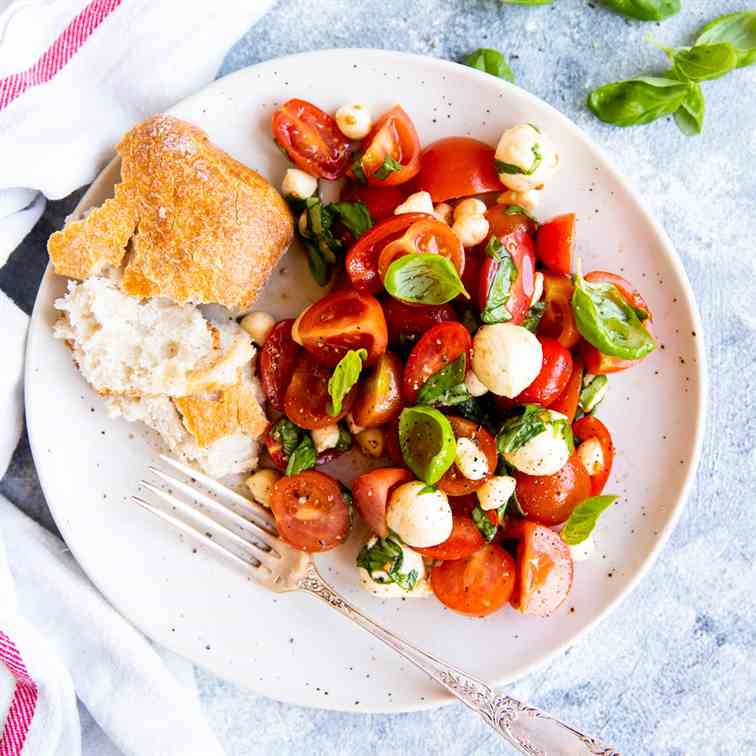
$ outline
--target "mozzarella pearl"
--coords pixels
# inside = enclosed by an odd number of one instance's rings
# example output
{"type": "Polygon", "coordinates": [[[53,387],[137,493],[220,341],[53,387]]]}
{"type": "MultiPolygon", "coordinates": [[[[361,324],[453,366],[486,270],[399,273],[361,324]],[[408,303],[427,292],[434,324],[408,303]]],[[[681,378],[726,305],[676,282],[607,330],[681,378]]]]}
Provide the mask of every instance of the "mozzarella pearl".
{"type": "Polygon", "coordinates": [[[482,396],[488,392],[488,388],[483,384],[473,370],[468,370],[465,376],[464,382],[467,389],[471,396],[476,397],[482,396]]]}
{"type": "Polygon", "coordinates": [[[255,472],[245,481],[253,499],[260,504],[266,507],[270,507],[270,496],[271,490],[274,485],[282,476],[279,472],[271,469],[263,469],[255,472]]]}
{"type": "Polygon", "coordinates": [[[434,214],[436,218],[447,225],[451,226],[453,221],[453,208],[447,203],[440,203],[434,206],[434,214]]]}
{"type": "Polygon", "coordinates": [[[480,508],[486,511],[498,509],[509,501],[515,490],[516,484],[515,478],[508,476],[494,476],[484,483],[476,492],[480,508]]]}
{"type": "Polygon", "coordinates": [[[541,300],[543,294],[544,288],[544,276],[542,272],[539,271],[535,273],[534,280],[534,292],[531,301],[530,305],[531,307],[541,300]]]}
{"type": "Polygon", "coordinates": [[[399,215],[409,213],[424,213],[432,215],[434,211],[431,195],[426,191],[421,191],[409,195],[404,202],[395,208],[394,214],[399,215]]]}
{"type": "Polygon", "coordinates": [[[580,543],[575,545],[568,545],[572,559],[576,562],[585,561],[591,558],[595,551],[595,542],[592,535],[589,535],[589,537],[580,543]]]}
{"type": "MultiPolygon", "coordinates": [[[[372,574],[362,567],[358,568],[361,585],[369,592],[374,595],[383,598],[424,597],[429,596],[432,592],[428,584],[426,569],[422,556],[402,543],[402,564],[400,568],[400,573],[406,575],[414,569],[417,573],[417,580],[411,591],[406,591],[389,579],[388,575],[383,571],[374,571],[372,574]]],[[[367,543],[368,548],[372,547],[377,541],[377,537],[372,537],[367,543]]]]}
{"type": "Polygon", "coordinates": [[[512,205],[516,205],[523,208],[527,213],[533,213],[536,209],[540,201],[541,195],[539,190],[532,189],[524,192],[517,192],[510,190],[504,192],[499,195],[497,199],[497,204],[512,205]]]}
{"type": "Polygon", "coordinates": [[[318,183],[316,178],[301,170],[293,168],[287,170],[282,183],[282,195],[289,196],[299,199],[306,199],[317,193],[318,183]]]}
{"type": "Polygon", "coordinates": [[[470,438],[461,437],[457,439],[456,446],[455,464],[464,477],[470,480],[479,480],[485,478],[489,472],[488,462],[486,457],[478,445],[470,438]]]}
{"type": "Polygon", "coordinates": [[[337,424],[332,424],[321,428],[312,430],[311,435],[315,448],[316,452],[320,453],[328,449],[334,448],[338,444],[339,438],[339,428],[337,424]]]}
{"type": "Polygon", "coordinates": [[[542,347],[535,335],[523,327],[506,323],[483,325],[476,333],[473,342],[474,349],[472,363],[473,369],[478,378],[489,390],[498,395],[513,398],[530,385],[539,374],[542,366],[542,347]]]}
{"type": "MultiPolygon", "coordinates": [[[[544,476],[556,474],[568,462],[570,451],[561,427],[548,422],[546,429],[531,439],[516,451],[505,453],[504,457],[507,462],[518,470],[526,474],[534,476],[544,476]]],[[[567,420],[566,415],[550,410],[544,410],[547,419],[552,421],[567,420]]]]}
{"type": "Polygon", "coordinates": [[[461,218],[455,220],[452,226],[452,229],[464,247],[472,247],[482,242],[488,234],[489,228],[489,221],[482,215],[466,215],[461,218]]]}
{"type": "Polygon", "coordinates": [[[372,117],[366,105],[358,103],[350,103],[341,107],[336,111],[335,118],[339,130],[350,140],[360,140],[367,136],[372,127],[372,117]]]}
{"type": "Polygon", "coordinates": [[[485,203],[475,198],[467,198],[458,203],[454,209],[454,217],[455,221],[471,215],[484,215],[487,209],[485,203]]]}
{"type": "Polygon", "coordinates": [[[558,163],[558,155],[549,139],[530,124],[520,124],[503,132],[498,143],[495,154],[496,160],[516,166],[526,171],[534,164],[535,157],[534,148],[541,154],[541,160],[535,171],[529,175],[523,172],[514,174],[499,172],[499,179],[506,187],[517,192],[526,192],[533,189],[540,189],[556,170],[558,163]]]}
{"type": "Polygon", "coordinates": [[[276,321],[269,313],[260,311],[249,313],[243,317],[240,323],[241,328],[247,332],[252,339],[254,343],[260,346],[264,343],[274,326],[276,321]]]}
{"type": "Polygon", "coordinates": [[[589,438],[579,445],[577,449],[578,456],[588,473],[592,476],[598,474],[604,468],[604,454],[600,442],[595,438],[589,438]]]}
{"type": "Polygon", "coordinates": [[[438,489],[421,493],[428,486],[419,480],[400,485],[392,492],[387,509],[387,526],[393,531],[408,545],[419,548],[433,546],[444,542],[451,534],[453,525],[452,512],[446,494],[438,489]]]}

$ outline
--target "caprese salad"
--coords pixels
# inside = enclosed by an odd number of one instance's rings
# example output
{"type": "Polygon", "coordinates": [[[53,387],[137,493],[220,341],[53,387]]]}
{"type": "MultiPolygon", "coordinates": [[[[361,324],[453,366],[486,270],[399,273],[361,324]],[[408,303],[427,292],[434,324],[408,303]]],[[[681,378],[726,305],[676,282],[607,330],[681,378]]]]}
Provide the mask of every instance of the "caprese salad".
{"type": "Polygon", "coordinates": [[[348,104],[332,115],[296,98],[283,104],[272,118],[273,138],[294,166],[286,172],[282,189],[298,219],[297,228],[314,278],[330,291],[293,320],[275,321],[263,313],[251,313],[242,322],[260,347],[257,367],[272,416],[266,443],[274,468],[256,471],[247,481],[253,498],[271,508],[282,538],[295,547],[315,553],[343,544],[351,529],[353,505],[372,532],[356,559],[361,583],[381,598],[434,595],[449,608],[473,616],[487,615],[508,603],[523,613],[546,616],[558,608],[571,590],[574,560],[588,556],[596,519],[617,497],[604,494],[614,455],[612,437],[595,412],[607,392],[608,374],[634,366],[655,349],[651,311],[637,289],[618,275],[602,271],[582,272],[573,250],[575,215],[567,214],[541,222],[533,216],[544,186],[559,166],[556,148],[535,123],[507,127],[495,148],[467,136],[444,138],[422,149],[410,116],[397,105],[374,121],[366,104],[348,104]],[[366,456],[386,463],[355,478],[350,490],[317,467],[351,448],[354,442],[366,456]],[[341,180],[340,201],[327,203],[320,196],[324,181],[341,180]]]}

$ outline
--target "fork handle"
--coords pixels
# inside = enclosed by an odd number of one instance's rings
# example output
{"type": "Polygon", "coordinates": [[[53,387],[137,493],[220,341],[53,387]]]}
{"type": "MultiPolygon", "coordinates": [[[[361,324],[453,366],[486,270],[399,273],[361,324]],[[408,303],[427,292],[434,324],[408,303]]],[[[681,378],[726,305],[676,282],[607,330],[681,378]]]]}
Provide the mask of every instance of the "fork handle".
{"type": "Polygon", "coordinates": [[[481,717],[489,726],[518,751],[529,756],[578,756],[584,754],[607,756],[620,756],[619,751],[581,732],[541,710],[509,696],[499,694],[486,683],[423,651],[393,634],[365,616],[342,597],[321,577],[313,564],[300,581],[299,588],[322,600],[393,649],[446,689],[481,717]]]}

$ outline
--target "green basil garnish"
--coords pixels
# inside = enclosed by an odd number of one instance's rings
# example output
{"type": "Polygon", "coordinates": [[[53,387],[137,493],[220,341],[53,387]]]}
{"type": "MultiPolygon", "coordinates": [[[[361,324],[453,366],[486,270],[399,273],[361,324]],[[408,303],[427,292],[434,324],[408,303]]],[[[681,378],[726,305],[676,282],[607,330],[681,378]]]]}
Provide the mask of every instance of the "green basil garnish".
{"type": "Polygon", "coordinates": [[[370,229],[373,224],[370,213],[367,207],[364,203],[358,201],[356,202],[338,202],[330,204],[326,207],[332,208],[338,215],[341,222],[350,232],[354,238],[356,240],[370,229]]]}
{"type": "Polygon", "coordinates": [[[417,395],[416,403],[420,405],[449,406],[456,405],[469,399],[470,395],[464,383],[466,368],[466,354],[462,353],[458,358],[430,376],[420,389],[417,395]]]}
{"type": "Polygon", "coordinates": [[[700,134],[703,125],[705,106],[702,90],[698,83],[691,83],[688,94],[682,104],[674,113],[674,120],[680,131],[687,136],[694,136],[700,134]]]}
{"type": "MultiPolygon", "coordinates": [[[[505,207],[504,214],[507,215],[522,215],[526,217],[535,223],[538,228],[540,225],[539,221],[530,213],[521,206],[514,204],[510,204],[505,207]]],[[[533,128],[537,128],[531,124],[530,124],[533,128]]]]}
{"type": "Polygon", "coordinates": [[[373,173],[373,177],[379,180],[385,180],[391,173],[400,171],[404,167],[401,163],[394,159],[391,155],[387,154],[384,158],[382,165],[373,173]]]}
{"type": "Polygon", "coordinates": [[[367,180],[362,164],[363,153],[358,153],[352,163],[351,168],[353,174],[358,182],[362,184],[366,184],[367,180]]]}
{"type": "Polygon", "coordinates": [[[546,306],[546,302],[542,300],[530,307],[526,314],[525,318],[521,324],[525,328],[535,333],[545,312],[546,306]]]}
{"type": "Polygon", "coordinates": [[[398,258],[391,263],[385,276],[384,285],[387,292],[401,301],[420,304],[441,304],[451,301],[460,293],[469,298],[457,271],[451,261],[441,255],[430,253],[412,253],[398,258]]]}
{"type": "Polygon", "coordinates": [[[505,322],[511,320],[512,316],[508,308],[512,287],[517,277],[517,270],[511,256],[496,236],[492,236],[485,249],[485,253],[496,261],[496,266],[493,277],[486,295],[485,303],[480,316],[483,322],[488,324],[505,322]]]}
{"type": "Polygon", "coordinates": [[[364,568],[375,582],[384,584],[393,582],[406,591],[411,591],[414,587],[418,578],[417,570],[413,569],[408,573],[402,573],[401,569],[403,562],[403,554],[401,546],[393,537],[389,536],[385,538],[380,538],[372,545],[365,544],[357,556],[356,563],[358,567],[364,568]],[[375,575],[375,573],[384,573],[386,577],[382,575],[375,575]]]}
{"type": "Polygon", "coordinates": [[[703,27],[696,41],[696,45],[708,45],[725,42],[729,43],[735,48],[737,57],[737,67],[744,67],[756,63],[756,10],[749,10],[723,15],[713,20],[703,27]]]}
{"type": "Polygon", "coordinates": [[[673,70],[681,80],[686,81],[697,82],[719,78],[736,67],[738,58],[734,46],[727,42],[708,45],[699,45],[687,48],[661,48],[673,63],[673,70]]]}
{"type": "Polygon", "coordinates": [[[295,475],[305,470],[315,467],[317,458],[317,452],[311,437],[309,434],[305,433],[300,442],[289,457],[286,469],[286,475],[291,476],[295,475]]]}
{"type": "Polygon", "coordinates": [[[357,350],[349,350],[336,366],[328,382],[328,392],[331,398],[328,408],[328,412],[332,417],[341,414],[343,400],[358,380],[365,360],[367,359],[368,353],[366,349],[362,348],[357,350]]]}
{"type": "Polygon", "coordinates": [[[401,452],[406,463],[419,479],[429,484],[435,484],[454,462],[456,451],[456,440],[449,421],[443,414],[436,409],[424,406],[408,407],[401,412],[399,423],[399,436],[401,452]]]}
{"type": "Polygon", "coordinates": [[[661,21],[674,15],[679,12],[681,8],[681,4],[680,0],[604,0],[604,4],[613,10],[623,15],[645,21],[661,21]]]}
{"type": "Polygon", "coordinates": [[[588,105],[592,112],[602,121],[618,126],[625,127],[649,123],[663,116],[672,114],[683,104],[688,92],[688,84],[678,80],[658,77],[642,77],[604,85],[591,92],[588,98],[588,105]]]}
{"type": "Polygon", "coordinates": [[[305,431],[285,417],[281,417],[273,426],[271,430],[271,437],[280,443],[284,456],[289,458],[299,444],[305,431]]]}
{"type": "Polygon", "coordinates": [[[465,57],[462,62],[468,66],[513,83],[515,80],[514,75],[504,55],[497,50],[488,48],[480,48],[465,57]]]}
{"type": "Polygon", "coordinates": [[[486,512],[477,504],[471,513],[472,519],[485,541],[488,543],[492,542],[496,535],[498,528],[498,526],[489,519],[486,512]]]}
{"type": "Polygon", "coordinates": [[[562,539],[569,545],[576,545],[586,540],[591,534],[601,513],[607,509],[618,497],[614,495],[602,495],[592,497],[582,502],[574,509],[561,532],[562,539]]]}
{"type": "Polygon", "coordinates": [[[338,440],[335,448],[339,451],[347,451],[352,448],[353,440],[351,432],[340,422],[338,426],[339,432],[338,440]]]}
{"type": "Polygon", "coordinates": [[[606,375],[586,375],[583,381],[583,386],[579,395],[578,405],[582,412],[589,414],[593,412],[603,400],[606,395],[608,387],[608,379],[606,375]]]}
{"type": "Polygon", "coordinates": [[[547,429],[547,421],[545,417],[543,407],[535,404],[529,404],[524,406],[522,415],[510,418],[502,426],[496,438],[498,452],[502,455],[516,452],[533,438],[539,435],[547,429]]]}
{"type": "Polygon", "coordinates": [[[533,161],[528,168],[519,166],[495,159],[495,167],[498,174],[504,173],[511,175],[533,175],[542,162],[542,155],[539,143],[534,143],[531,148],[533,156],[533,161]]]}

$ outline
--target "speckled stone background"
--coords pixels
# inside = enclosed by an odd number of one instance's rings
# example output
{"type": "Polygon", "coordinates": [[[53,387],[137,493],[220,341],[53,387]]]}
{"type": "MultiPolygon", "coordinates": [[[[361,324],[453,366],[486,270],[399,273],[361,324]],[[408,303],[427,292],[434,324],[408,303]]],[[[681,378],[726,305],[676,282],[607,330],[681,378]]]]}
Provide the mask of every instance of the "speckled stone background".
{"type": "MultiPolygon", "coordinates": [[[[745,0],[684,0],[681,14],[659,25],[628,21],[591,2],[560,0],[547,7],[500,6],[496,0],[282,0],[229,51],[219,76],[256,62],[291,53],[331,47],[382,47],[454,59],[482,45],[506,51],[520,85],[565,112],[603,146],[642,193],[678,248],[695,292],[704,321],[711,390],[705,447],[696,486],[678,526],[656,565],[628,600],[576,647],[515,687],[517,694],[605,739],[629,755],[676,756],[682,754],[756,754],[756,540],[753,527],[756,486],[756,376],[754,295],[756,274],[756,66],[704,84],[707,110],[703,136],[685,139],[668,119],[646,127],[623,130],[602,125],[583,106],[587,92],[600,83],[664,70],[664,59],[644,38],[649,31],[666,45],[684,45],[704,22],[720,14],[749,7],[745,0]]],[[[493,754],[507,751],[476,717],[457,705],[426,713],[390,716],[338,714],[281,705],[198,671],[198,680],[207,715],[232,756],[311,754],[493,754]]],[[[52,205],[0,275],[0,285],[29,313],[46,260],[44,242],[78,201],[79,194],[52,205]]],[[[44,525],[54,528],[38,485],[25,438],[0,489],[44,525]]],[[[104,754],[93,731],[87,756],[104,754]]],[[[85,730],[95,725],[84,715],[85,730]]]]}

